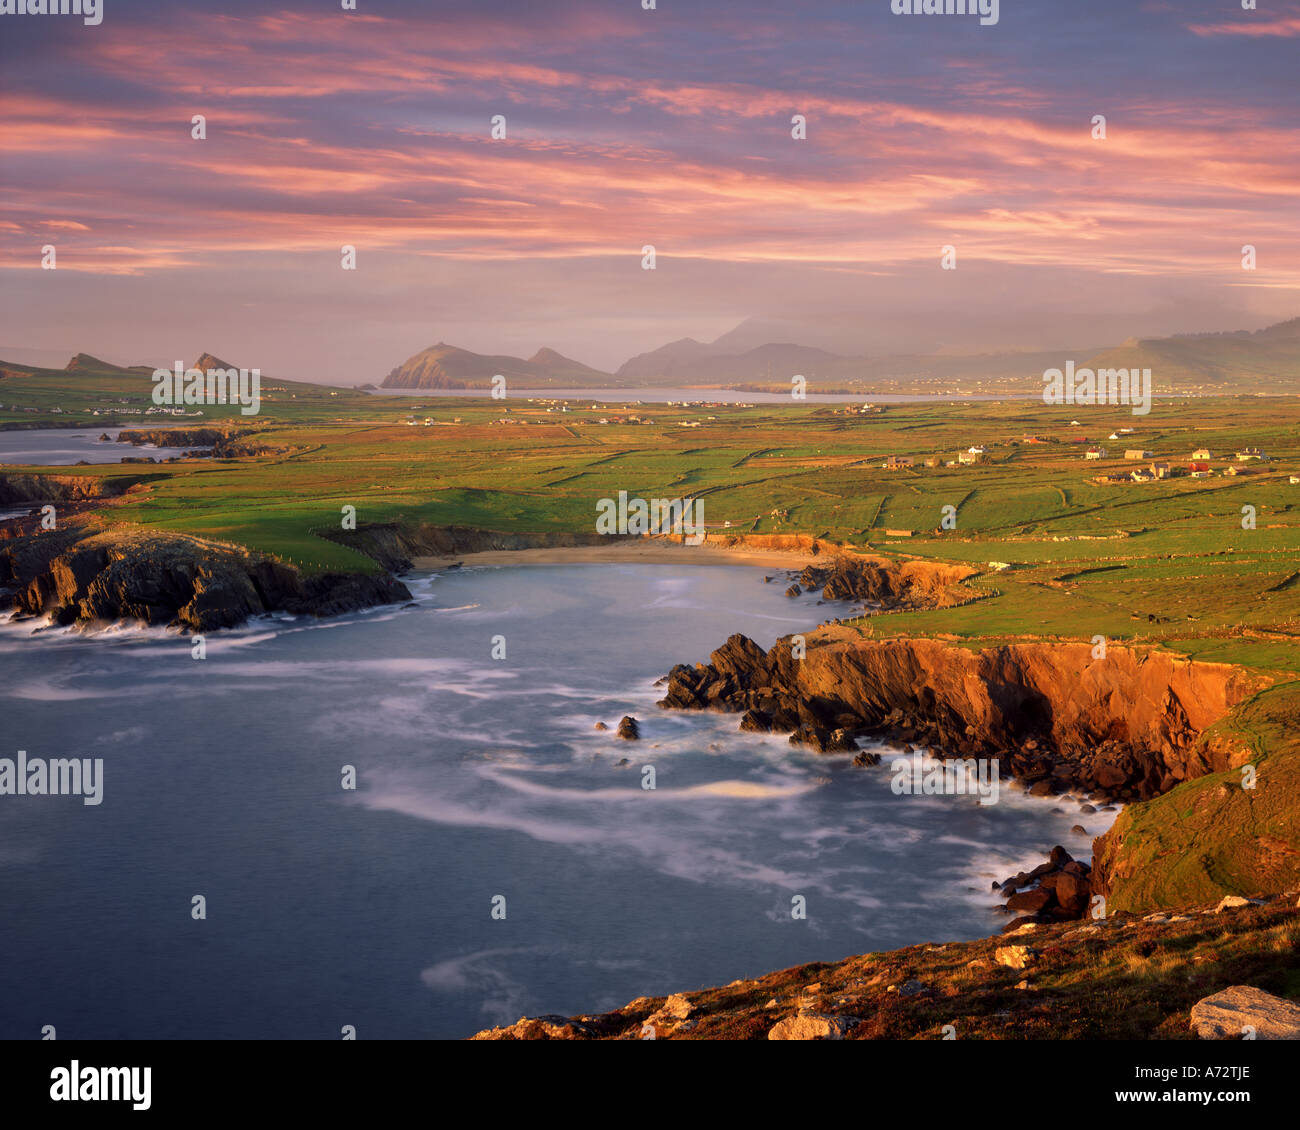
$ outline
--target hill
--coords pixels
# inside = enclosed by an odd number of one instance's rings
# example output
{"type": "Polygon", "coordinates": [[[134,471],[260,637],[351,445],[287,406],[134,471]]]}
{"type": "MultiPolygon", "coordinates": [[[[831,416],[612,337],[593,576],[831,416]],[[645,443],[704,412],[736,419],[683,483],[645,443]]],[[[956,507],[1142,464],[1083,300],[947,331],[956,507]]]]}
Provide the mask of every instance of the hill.
{"type": "Polygon", "coordinates": [[[382,388],[409,389],[456,389],[489,388],[494,375],[503,375],[509,385],[527,388],[550,387],[597,386],[611,383],[611,375],[563,356],[553,349],[543,348],[527,360],[507,355],[483,355],[441,342],[414,355],[392,370],[381,383],[382,388]]]}

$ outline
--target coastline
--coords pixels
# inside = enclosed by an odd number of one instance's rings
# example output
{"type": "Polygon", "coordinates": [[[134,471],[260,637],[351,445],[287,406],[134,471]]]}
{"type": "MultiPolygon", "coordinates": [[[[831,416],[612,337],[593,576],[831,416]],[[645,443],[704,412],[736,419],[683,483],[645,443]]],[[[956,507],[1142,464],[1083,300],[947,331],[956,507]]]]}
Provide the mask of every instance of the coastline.
{"type": "Polygon", "coordinates": [[[684,545],[676,541],[645,539],[634,541],[619,541],[604,545],[557,546],[510,550],[486,550],[439,556],[416,556],[411,559],[413,568],[421,570],[446,568],[459,564],[482,566],[520,565],[561,565],[607,563],[686,565],[743,565],[779,569],[801,569],[825,558],[809,551],[747,546],[729,547],[707,541],[699,546],[684,545]]]}

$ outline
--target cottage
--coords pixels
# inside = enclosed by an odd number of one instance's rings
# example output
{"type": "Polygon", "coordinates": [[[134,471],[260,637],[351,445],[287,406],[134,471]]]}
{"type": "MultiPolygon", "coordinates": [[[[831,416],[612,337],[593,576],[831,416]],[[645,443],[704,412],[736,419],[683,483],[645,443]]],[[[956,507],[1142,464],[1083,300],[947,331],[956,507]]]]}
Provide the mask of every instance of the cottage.
{"type": "Polygon", "coordinates": [[[913,458],[903,455],[891,455],[887,459],[884,465],[885,469],[899,469],[913,466],[913,458]]]}
{"type": "Polygon", "coordinates": [[[975,464],[980,457],[968,451],[958,452],[958,463],[964,465],[975,464]]]}
{"type": "Polygon", "coordinates": [[[1249,447],[1235,453],[1237,461],[1242,462],[1253,460],[1263,460],[1264,456],[1261,450],[1256,447],[1249,447]]]}
{"type": "Polygon", "coordinates": [[[1164,479],[1170,476],[1171,472],[1170,464],[1166,462],[1153,462],[1149,468],[1153,476],[1157,479],[1164,479]]]}
{"type": "Polygon", "coordinates": [[[1212,452],[1204,447],[1195,451],[1191,455],[1192,461],[1207,461],[1213,458],[1212,452]]]}
{"type": "Polygon", "coordinates": [[[1124,454],[1125,460],[1140,460],[1151,459],[1153,452],[1141,449],[1127,449],[1124,454]]]}
{"type": "Polygon", "coordinates": [[[1151,471],[1144,469],[1139,469],[1131,472],[1131,480],[1134,482],[1147,482],[1154,481],[1156,477],[1151,471]]]}
{"type": "Polygon", "coordinates": [[[1090,447],[1085,453],[1086,460],[1099,460],[1106,457],[1106,449],[1101,447],[1090,447]]]}

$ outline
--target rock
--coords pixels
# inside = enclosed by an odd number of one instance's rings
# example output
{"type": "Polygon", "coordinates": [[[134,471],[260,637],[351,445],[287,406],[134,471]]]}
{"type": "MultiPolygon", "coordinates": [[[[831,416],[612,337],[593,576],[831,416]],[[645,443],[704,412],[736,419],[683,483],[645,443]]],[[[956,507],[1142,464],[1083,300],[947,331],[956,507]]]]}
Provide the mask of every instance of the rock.
{"type": "Polygon", "coordinates": [[[771,715],[764,711],[756,709],[749,709],[743,714],[738,729],[748,732],[771,732],[773,728],[773,720],[771,715]]]}
{"type": "Polygon", "coordinates": [[[1071,827],[1071,831],[1073,834],[1088,835],[1087,829],[1080,825],[1077,824],[1071,827]]]}
{"type": "Polygon", "coordinates": [[[857,753],[853,760],[852,764],[858,767],[862,767],[878,765],[881,761],[881,756],[879,753],[863,750],[857,753]]]}
{"type": "MultiPolygon", "coordinates": [[[[802,595],[802,590],[798,584],[793,584],[786,590],[785,595],[788,597],[796,597],[802,595]]],[[[775,1037],[778,1038],[787,1038],[785,1037],[775,1037]]],[[[769,1038],[773,1038],[770,1035],[769,1038]]]]}
{"type": "Polygon", "coordinates": [[[1034,890],[1022,892],[1011,896],[1007,902],[1008,908],[1013,911],[1024,911],[1034,914],[1047,908],[1055,899],[1054,892],[1040,888],[1034,890]]]}
{"type": "Polygon", "coordinates": [[[782,1019],[768,1031],[768,1040],[842,1040],[844,1036],[857,1022],[855,1018],[813,1014],[806,1014],[782,1019]]]}
{"type": "Polygon", "coordinates": [[[791,745],[806,745],[821,753],[856,751],[856,743],[846,730],[841,729],[831,730],[818,726],[805,724],[798,727],[791,735],[789,741],[791,745]]]}
{"type": "Polygon", "coordinates": [[[1248,906],[1252,904],[1252,900],[1239,896],[1229,895],[1224,897],[1216,907],[1214,913],[1220,913],[1227,909],[1233,909],[1248,906]]]}
{"type": "Polygon", "coordinates": [[[1023,932],[1031,932],[1039,929],[1040,923],[1035,917],[1022,916],[1011,920],[999,931],[1004,934],[1017,934],[1023,932]]]}
{"type": "Polygon", "coordinates": [[[1023,970],[1033,963],[1038,955],[1037,951],[1026,945],[1013,945],[997,948],[994,953],[994,959],[997,964],[1016,970],[1023,970]]]}
{"type": "Polygon", "coordinates": [[[659,1012],[669,1017],[680,1020],[684,1020],[691,1016],[694,1010],[691,1003],[684,994],[678,993],[669,996],[659,1012]]]}
{"type": "Polygon", "coordinates": [[[569,1040],[594,1038],[595,1032],[585,1024],[560,1015],[544,1015],[532,1018],[522,1018],[513,1025],[480,1032],[470,1038],[474,1040],[569,1040]]]}
{"type": "Polygon", "coordinates": [[[901,997],[916,997],[928,994],[930,991],[929,987],[919,980],[911,979],[900,984],[890,985],[886,991],[898,993],[901,997]]]}
{"type": "Polygon", "coordinates": [[[617,736],[622,739],[627,740],[638,740],[640,736],[639,723],[633,716],[624,716],[619,722],[617,730],[617,736]]]}
{"type": "Polygon", "coordinates": [[[1251,986],[1233,986],[1197,1002],[1191,1009],[1191,1025],[1200,1039],[1240,1039],[1249,1034],[1246,1029],[1253,1029],[1255,1040],[1300,1040],[1300,1005],[1251,986]]]}
{"type": "Polygon", "coordinates": [[[594,728],[597,731],[607,731],[609,728],[607,724],[603,721],[599,721],[595,723],[594,728]]]}
{"type": "Polygon", "coordinates": [[[1079,811],[1084,814],[1091,814],[1096,812],[1097,810],[1092,804],[1081,804],[1079,811]]]}

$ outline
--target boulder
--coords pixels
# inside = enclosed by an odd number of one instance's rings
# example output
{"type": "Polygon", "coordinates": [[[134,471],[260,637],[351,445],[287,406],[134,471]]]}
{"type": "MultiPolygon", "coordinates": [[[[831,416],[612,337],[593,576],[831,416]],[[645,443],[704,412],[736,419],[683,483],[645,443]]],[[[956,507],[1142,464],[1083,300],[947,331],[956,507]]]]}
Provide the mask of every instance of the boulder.
{"type": "Polygon", "coordinates": [[[633,716],[624,716],[619,722],[617,730],[617,736],[622,739],[627,740],[636,740],[640,738],[639,723],[633,716]]]}
{"type": "Polygon", "coordinates": [[[813,1014],[808,1014],[790,1017],[780,1021],[768,1031],[768,1040],[842,1040],[844,1036],[857,1022],[855,1018],[813,1014]]]}
{"type": "Polygon", "coordinates": [[[997,964],[1016,970],[1023,970],[1033,963],[1038,953],[1031,947],[1023,945],[1013,945],[1004,947],[998,947],[994,953],[994,959],[997,964]]]}
{"type": "Polygon", "coordinates": [[[1300,1040],[1300,1004],[1250,986],[1233,986],[1197,1002],[1191,1009],[1191,1025],[1200,1039],[1241,1039],[1253,1033],[1253,1038],[1263,1040],[1300,1040]]]}

